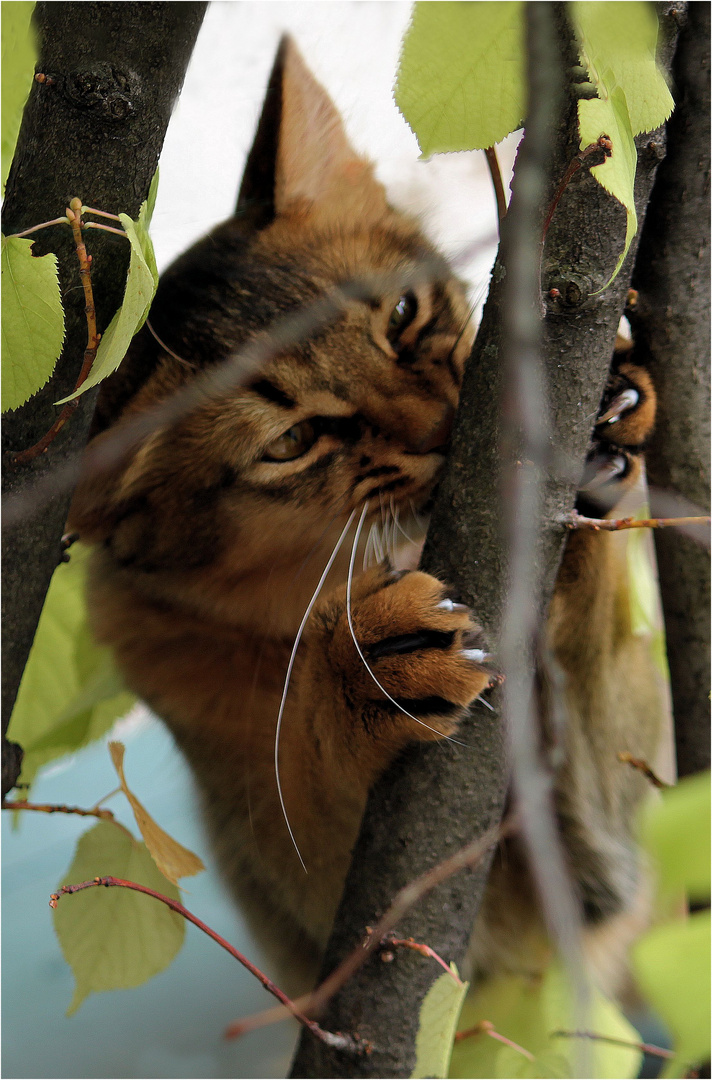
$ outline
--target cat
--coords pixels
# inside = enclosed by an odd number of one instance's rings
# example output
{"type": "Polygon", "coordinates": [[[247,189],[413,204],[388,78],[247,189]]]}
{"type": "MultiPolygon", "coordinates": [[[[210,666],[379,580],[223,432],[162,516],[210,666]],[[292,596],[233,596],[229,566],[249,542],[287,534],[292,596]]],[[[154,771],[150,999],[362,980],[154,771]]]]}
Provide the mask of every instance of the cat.
{"type": "MultiPolygon", "coordinates": [[[[474,615],[450,596],[446,582],[382,561],[360,573],[365,537],[384,510],[401,512],[403,529],[416,531],[438,481],[472,337],[464,289],[413,220],[390,207],[370,165],[353,151],[334,105],[287,37],[280,45],[234,215],[172,264],[163,276],[149,318],[118,372],[104,384],[93,423],[94,449],[185,387],[196,389],[192,407],[173,423],[163,423],[102,473],[86,469],[75,494],[69,526],[94,547],[88,597],[95,637],[111,646],[126,682],[167,724],[194,771],[211,842],[223,875],[288,986],[302,989],[313,981],[331,927],[370,784],[408,743],[451,737],[470,703],[486,691],[494,673],[474,615]],[[331,315],[270,350],[269,337],[326,300],[331,315]],[[236,377],[219,392],[202,382],[230,358],[236,377]],[[316,585],[332,558],[320,595],[313,601],[316,585]],[[298,649],[292,647],[312,601],[298,649]]],[[[615,761],[618,750],[654,760],[662,712],[645,641],[633,634],[627,609],[625,551],[620,535],[577,532],[569,538],[549,616],[547,640],[566,681],[565,758],[557,777],[557,808],[575,885],[582,899],[592,960],[608,980],[639,920],[641,888],[630,822],[646,781],[615,761]]],[[[516,839],[497,858],[472,941],[474,973],[541,970],[549,953],[534,895],[516,839]]],[[[617,361],[602,404],[581,499],[633,487],[640,473],[640,450],[654,421],[655,395],[647,373],[626,355],[617,361]]]]}

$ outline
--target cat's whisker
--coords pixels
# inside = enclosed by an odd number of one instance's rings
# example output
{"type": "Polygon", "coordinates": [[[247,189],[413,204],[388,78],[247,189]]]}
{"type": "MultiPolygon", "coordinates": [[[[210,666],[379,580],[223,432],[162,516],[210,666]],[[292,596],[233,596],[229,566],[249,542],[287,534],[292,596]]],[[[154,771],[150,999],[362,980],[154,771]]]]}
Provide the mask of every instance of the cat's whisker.
{"type": "Polygon", "coordinates": [[[404,714],[421,726],[434,733],[440,738],[462,746],[468,745],[446,735],[411,714],[398,702],[387,691],[378,680],[367,662],[356,637],[353,625],[351,609],[351,593],[353,574],[356,552],[360,535],[367,512],[369,503],[367,499],[362,510],[357,526],[352,548],[347,579],[346,606],[347,620],[351,637],[358,654],[366,670],[380,691],[404,714]]]}
{"type": "Polygon", "coordinates": [[[281,808],[289,834],[304,871],[308,872],[298,846],[287,813],[281,783],[279,769],[279,742],[284,711],[293,667],[298,647],[307,621],[340,548],[356,514],[355,508],[350,515],[335,545],[307,607],[297,632],[288,665],[276,724],[274,762],[276,783],[281,808]]]}

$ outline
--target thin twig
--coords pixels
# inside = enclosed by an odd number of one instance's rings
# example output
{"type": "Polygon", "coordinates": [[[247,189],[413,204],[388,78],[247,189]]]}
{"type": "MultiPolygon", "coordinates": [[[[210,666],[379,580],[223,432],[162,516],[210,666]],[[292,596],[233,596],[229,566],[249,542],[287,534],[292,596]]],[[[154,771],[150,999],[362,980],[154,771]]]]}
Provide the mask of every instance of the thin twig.
{"type": "MultiPolygon", "coordinates": [[[[392,947],[401,947],[410,949],[426,957],[434,959],[452,978],[459,986],[464,986],[463,982],[455,972],[438,953],[426,944],[415,941],[412,937],[405,939],[393,937],[389,935],[384,940],[382,944],[386,945],[389,949],[392,947]]],[[[382,959],[386,959],[387,953],[382,955],[382,959]]]]}
{"type": "Polygon", "coordinates": [[[112,214],[86,205],[82,205],[81,212],[83,214],[89,213],[117,221],[121,221],[119,215],[112,214]]]}
{"type": "Polygon", "coordinates": [[[672,786],[659,778],[645,760],[637,758],[626,752],[618,752],[617,757],[620,762],[628,765],[644,774],[654,787],[660,789],[667,789],[672,786]]]}
{"type": "Polygon", "coordinates": [[[675,1054],[671,1051],[656,1045],[632,1041],[616,1037],[603,1035],[588,1031],[573,1031],[559,1030],[552,1033],[552,1037],[561,1037],[587,1039],[636,1049],[649,1055],[667,1059],[675,1058],[675,1054]]]}
{"type": "Polygon", "coordinates": [[[98,877],[75,884],[63,886],[59,892],[51,894],[49,907],[56,908],[61,895],[70,895],[86,889],[101,886],[127,888],[150,896],[160,901],[200,929],[222,947],[258,979],[265,988],[282,1003],[286,1010],[308,1029],[319,1040],[337,1048],[360,1052],[367,1052],[367,1046],[356,1038],[323,1030],[316,1022],[309,1019],[300,1012],[295,1005],[266,975],[225,939],[186,908],[178,901],[138,883],[110,876],[98,877]]]}
{"type": "MultiPolygon", "coordinates": [[[[67,221],[72,227],[80,269],[80,273],[85,299],[85,311],[87,323],[87,346],[85,350],[81,369],[74,387],[74,393],[78,390],[88,377],[97,352],[100,336],[97,331],[95,307],[91,279],[91,267],[92,257],[88,254],[82,237],[81,200],[73,197],[64,219],[56,219],[67,221]]],[[[10,460],[12,465],[23,464],[37,457],[47,449],[67,422],[77,407],[77,399],[67,402],[52,426],[38,442],[29,448],[15,454],[10,460]]]]}
{"type": "Polygon", "coordinates": [[[68,806],[60,804],[36,804],[21,800],[8,801],[4,799],[0,804],[0,808],[4,810],[23,810],[34,811],[52,814],[57,813],[76,815],[84,817],[93,816],[101,819],[114,820],[114,813],[110,810],[97,807],[89,809],[68,806]]]}
{"type": "Polygon", "coordinates": [[[126,233],[123,229],[119,229],[109,226],[94,222],[86,222],[83,227],[86,229],[95,229],[114,234],[126,238],[126,233]]]}
{"type": "MultiPolygon", "coordinates": [[[[499,826],[490,830],[407,885],[398,892],[391,906],[361,944],[344,959],[316,990],[297,999],[292,1005],[309,1014],[318,1014],[332,997],[379,947],[387,936],[408,911],[425,895],[448,878],[465,868],[475,866],[495,843],[516,831],[518,825],[516,817],[510,816],[499,826]]],[[[227,1029],[225,1037],[238,1037],[248,1032],[286,1018],[288,1014],[284,1008],[273,1008],[232,1023],[227,1029]]]]}
{"type": "Polygon", "coordinates": [[[572,178],[596,151],[600,151],[599,160],[588,162],[589,167],[601,164],[612,154],[612,143],[608,135],[601,135],[597,141],[589,145],[575,155],[568,167],[551,201],[544,224],[542,232],[542,245],[545,239],[556,209],[561,198],[572,178]]]}
{"type": "Polygon", "coordinates": [[[486,147],[484,151],[489,169],[495,193],[497,208],[499,226],[501,227],[507,212],[507,204],[501,172],[497,156],[495,146],[486,147]]]}
{"type": "Polygon", "coordinates": [[[8,235],[5,239],[17,238],[21,238],[52,225],[61,224],[68,224],[69,220],[65,215],[39,224],[17,233],[8,235]]]}
{"type": "Polygon", "coordinates": [[[693,516],[674,518],[660,518],[638,519],[630,517],[619,519],[600,519],[583,516],[574,510],[562,518],[562,524],[569,530],[586,529],[594,531],[618,531],[637,528],[649,528],[653,529],[689,525],[710,525],[711,520],[710,516],[693,516]]]}
{"type": "Polygon", "coordinates": [[[455,1043],[481,1034],[485,1034],[517,1051],[531,1061],[536,1060],[533,1054],[520,1045],[497,1032],[493,1024],[487,1020],[482,1020],[477,1024],[470,1028],[456,1033],[455,1038],[455,1043]]]}

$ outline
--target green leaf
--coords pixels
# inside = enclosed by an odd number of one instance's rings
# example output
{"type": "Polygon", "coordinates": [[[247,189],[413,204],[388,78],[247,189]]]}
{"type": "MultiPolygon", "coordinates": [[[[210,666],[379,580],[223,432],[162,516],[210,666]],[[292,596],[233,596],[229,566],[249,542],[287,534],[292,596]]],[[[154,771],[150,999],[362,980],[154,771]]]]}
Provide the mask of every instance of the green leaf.
{"type": "Polygon", "coordinates": [[[144,203],[139,214],[139,221],[135,222],[124,213],[119,216],[131,246],[130,262],[122,305],[115,314],[101,339],[90,374],[79,390],[55,403],[62,404],[79,396],[111,374],[117,369],[127,352],[132,339],[147,317],[157,287],[157,273],[150,239],[146,230],[145,219],[141,223],[141,213],[148,204],[144,203]],[[150,252],[148,261],[143,247],[150,252]]]}
{"type": "MultiPolygon", "coordinates": [[[[77,984],[67,1015],[73,1014],[89,993],[139,986],[169,965],[182,946],[185,930],[183,918],[155,899],[125,888],[112,887],[91,889],[61,898],[54,913],[54,925],[65,958],[72,969],[77,984]]],[[[80,838],[73,863],[60,884],[74,884],[99,876],[113,876],[138,882],[180,902],[180,891],[160,874],[145,845],[137,841],[122,827],[104,820],[80,838]]]]}
{"type": "Polygon", "coordinates": [[[445,973],[431,986],[422,1003],[416,1040],[416,1064],[412,1074],[413,1078],[433,1077],[446,1078],[458,1020],[469,985],[460,981],[455,964],[450,964],[452,974],[445,973]]]}
{"type": "MultiPolygon", "coordinates": [[[[560,967],[555,963],[547,969],[541,979],[512,976],[491,980],[480,987],[465,1001],[459,1027],[464,1030],[486,1020],[493,1024],[495,1031],[526,1051],[533,1059],[483,1033],[455,1043],[449,1076],[462,1078],[491,1077],[572,1077],[573,1040],[554,1033],[573,1030],[575,1022],[570,986],[560,967]]],[[[592,1069],[591,1075],[600,1078],[624,1078],[637,1076],[642,1054],[636,1049],[592,1040],[587,1046],[592,1069]]],[[[637,1043],[640,1037],[614,1005],[594,989],[587,1021],[588,1029],[598,1034],[637,1043]]]]}
{"type": "MultiPolygon", "coordinates": [[[[159,170],[157,169],[151,182],[147,199],[141,206],[138,218],[135,223],[136,233],[144,259],[151,272],[154,283],[154,296],[159,277],[152,240],[149,234],[149,229],[155,205],[157,195],[159,175],[159,170]]],[[[150,309],[150,301],[136,330],[141,328],[147,317],[150,309]]]]}
{"type": "Polygon", "coordinates": [[[84,596],[87,549],[73,545],[70,563],[59,564],[52,579],[10,723],[9,736],[25,749],[20,781],[31,784],[39,767],[51,760],[74,751],[107,732],[115,719],[129,711],[136,699],[124,690],[115,670],[109,650],[94,645],[87,623],[84,596]]]}
{"type": "Polygon", "coordinates": [[[439,152],[470,150],[494,145],[522,124],[525,105],[522,4],[517,2],[499,3],[493,2],[461,3],[444,1],[439,3],[423,2],[415,4],[412,20],[404,38],[395,90],[395,102],[415,134],[424,157],[439,152]]]}
{"type": "Polygon", "coordinates": [[[13,157],[25,103],[32,85],[36,56],[36,48],[31,25],[31,17],[35,4],[24,0],[15,0],[11,3],[2,3],[2,133],[2,182],[4,187],[13,157]]]}
{"type": "Polygon", "coordinates": [[[674,102],[664,77],[656,62],[658,22],[653,5],[643,2],[580,2],[576,0],[568,6],[580,43],[582,61],[602,97],[618,86],[625,96],[633,135],[652,130],[666,121],[674,108],[674,102]]]}
{"type": "Polygon", "coordinates": [[[633,947],[633,965],[638,984],[649,1002],[669,1027],[673,1035],[677,1061],[666,1071],[666,1075],[679,1076],[687,1072],[687,1067],[710,1059],[710,912],[706,910],[651,931],[633,947]]]}
{"type": "Polygon", "coordinates": [[[10,237],[2,240],[2,412],[17,409],[49,380],[61,351],[64,338],[64,318],[57,271],[57,257],[52,253],[34,259],[31,253],[33,240],[10,237]]]}
{"type": "Polygon", "coordinates": [[[651,5],[644,2],[606,2],[571,2],[568,9],[580,43],[581,59],[598,94],[598,99],[579,101],[580,149],[596,142],[601,134],[607,134],[613,143],[612,155],[602,164],[590,170],[595,179],[626,208],[627,220],[624,248],[606,288],[618,274],[637,229],[637,220],[634,203],[634,185],[637,155],[633,137],[643,131],[651,130],[666,121],[674,106],[668,87],[655,59],[658,27],[657,18],[651,5]]]}
{"type": "Polygon", "coordinates": [[[624,246],[612,275],[599,292],[608,287],[618,274],[637,230],[637,219],[634,200],[634,186],[637,161],[637,152],[633,138],[625,95],[619,87],[611,91],[606,100],[581,100],[578,107],[579,117],[580,145],[582,149],[597,141],[600,135],[605,134],[611,139],[613,147],[612,154],[603,164],[590,169],[591,175],[612,195],[623,205],[626,211],[626,233],[624,246]]]}
{"type": "Polygon", "coordinates": [[[681,891],[687,893],[691,900],[704,902],[710,898],[710,849],[711,837],[710,822],[711,804],[709,771],[681,780],[677,786],[665,791],[660,801],[645,803],[641,825],[641,840],[656,861],[659,877],[659,886],[664,898],[676,897],[681,891]]]}

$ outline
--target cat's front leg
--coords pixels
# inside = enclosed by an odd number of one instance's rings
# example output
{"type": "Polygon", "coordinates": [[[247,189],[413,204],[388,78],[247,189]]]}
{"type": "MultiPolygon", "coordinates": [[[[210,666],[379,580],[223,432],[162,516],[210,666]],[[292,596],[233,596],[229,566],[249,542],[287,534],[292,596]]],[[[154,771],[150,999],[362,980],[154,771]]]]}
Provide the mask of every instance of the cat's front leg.
{"type": "Polygon", "coordinates": [[[431,575],[418,571],[394,571],[383,565],[368,571],[355,581],[349,597],[345,586],[325,600],[314,614],[310,636],[312,680],[332,680],[335,706],[333,715],[339,717],[344,741],[377,772],[410,740],[428,741],[452,735],[471,702],[489,685],[494,678],[483,636],[466,607],[449,599],[446,587],[431,575]]]}

